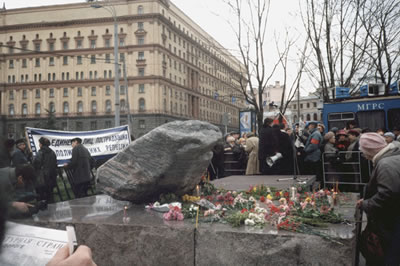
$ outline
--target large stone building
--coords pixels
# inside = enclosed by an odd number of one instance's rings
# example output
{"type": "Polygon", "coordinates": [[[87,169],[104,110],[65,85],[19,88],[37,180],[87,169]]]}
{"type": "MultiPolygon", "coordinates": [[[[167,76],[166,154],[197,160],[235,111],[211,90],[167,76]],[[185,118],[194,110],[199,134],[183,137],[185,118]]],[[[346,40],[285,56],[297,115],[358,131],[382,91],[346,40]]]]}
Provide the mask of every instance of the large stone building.
{"type": "Polygon", "coordinates": [[[128,91],[125,90],[122,66],[120,70],[120,92],[121,124],[127,124],[127,105],[132,116],[131,125],[132,134],[137,137],[166,122],[174,120],[195,119],[208,121],[221,127],[223,113],[230,113],[232,117],[228,129],[238,128],[238,112],[245,105],[242,99],[232,95],[238,95],[238,77],[242,65],[233,56],[170,1],[164,0],[113,0],[97,2],[104,8],[94,8],[88,3],[69,4],[5,10],[0,10],[0,108],[1,112],[0,133],[14,138],[23,136],[25,126],[40,127],[49,126],[49,111],[54,111],[57,129],[75,131],[100,129],[114,126],[115,95],[114,90],[114,20],[110,13],[115,11],[118,27],[119,60],[126,60],[128,91]]]}

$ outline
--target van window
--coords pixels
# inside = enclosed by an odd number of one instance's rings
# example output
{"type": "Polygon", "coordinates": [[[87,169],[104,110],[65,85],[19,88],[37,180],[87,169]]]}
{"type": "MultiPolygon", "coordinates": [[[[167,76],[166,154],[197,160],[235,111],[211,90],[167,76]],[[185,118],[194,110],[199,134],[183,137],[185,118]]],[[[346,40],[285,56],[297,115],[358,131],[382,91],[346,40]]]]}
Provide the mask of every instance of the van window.
{"type": "Polygon", "coordinates": [[[385,113],[382,109],[377,111],[365,111],[357,112],[356,117],[357,115],[358,125],[361,129],[368,128],[374,131],[381,128],[385,128],[385,113]]]}

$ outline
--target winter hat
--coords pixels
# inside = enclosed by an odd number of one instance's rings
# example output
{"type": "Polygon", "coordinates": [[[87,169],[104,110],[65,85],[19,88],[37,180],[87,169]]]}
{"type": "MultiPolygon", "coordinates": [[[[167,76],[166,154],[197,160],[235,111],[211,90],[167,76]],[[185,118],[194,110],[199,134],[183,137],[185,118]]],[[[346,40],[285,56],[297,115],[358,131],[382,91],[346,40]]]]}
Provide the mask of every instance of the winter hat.
{"type": "Polygon", "coordinates": [[[324,136],[324,138],[327,142],[328,141],[333,137],[336,135],[334,133],[330,131],[331,132],[327,132],[324,136]]]}
{"type": "Polygon", "coordinates": [[[373,132],[369,132],[361,135],[359,142],[359,146],[361,151],[366,154],[371,156],[371,157],[375,156],[378,152],[387,146],[387,144],[384,137],[383,137],[377,133],[373,132]]]}
{"type": "Polygon", "coordinates": [[[359,131],[355,129],[352,129],[348,131],[348,134],[358,137],[360,134],[360,132],[359,131]]]}
{"type": "Polygon", "coordinates": [[[338,136],[342,135],[347,136],[347,135],[346,131],[342,129],[343,130],[339,130],[336,134],[338,136]]]}
{"type": "Polygon", "coordinates": [[[394,140],[396,138],[394,134],[391,132],[386,132],[384,135],[384,137],[390,137],[394,140]]]}

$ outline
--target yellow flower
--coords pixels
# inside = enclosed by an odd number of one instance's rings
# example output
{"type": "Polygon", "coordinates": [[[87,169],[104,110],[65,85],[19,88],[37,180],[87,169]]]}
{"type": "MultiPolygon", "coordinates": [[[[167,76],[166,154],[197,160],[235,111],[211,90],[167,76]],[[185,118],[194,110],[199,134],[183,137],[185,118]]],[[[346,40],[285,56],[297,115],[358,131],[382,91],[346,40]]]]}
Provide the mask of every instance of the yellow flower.
{"type": "Polygon", "coordinates": [[[308,197],[304,200],[307,202],[311,202],[313,200],[309,197],[308,197]]]}
{"type": "Polygon", "coordinates": [[[257,191],[257,187],[255,185],[253,188],[254,193],[255,192],[257,191]]]}
{"type": "Polygon", "coordinates": [[[269,193],[267,196],[267,199],[272,200],[273,198],[269,193]]]}
{"type": "Polygon", "coordinates": [[[280,196],[282,197],[283,196],[283,192],[281,190],[280,192],[280,196]]]}

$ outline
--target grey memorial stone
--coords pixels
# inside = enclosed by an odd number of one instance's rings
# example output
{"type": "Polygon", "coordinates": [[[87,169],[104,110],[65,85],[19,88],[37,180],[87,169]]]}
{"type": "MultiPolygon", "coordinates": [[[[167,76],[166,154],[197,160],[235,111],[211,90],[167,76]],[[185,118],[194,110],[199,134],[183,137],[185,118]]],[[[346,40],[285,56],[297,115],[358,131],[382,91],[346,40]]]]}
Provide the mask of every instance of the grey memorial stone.
{"type": "Polygon", "coordinates": [[[165,124],[151,131],[137,140],[98,169],[97,176],[99,183],[97,188],[117,199],[138,203],[150,202],[158,200],[160,194],[171,192],[179,196],[189,193],[200,181],[201,175],[206,169],[212,157],[211,149],[222,137],[220,130],[209,123],[195,120],[177,121],[165,124]]]}

